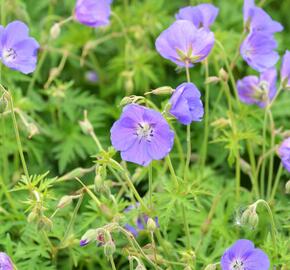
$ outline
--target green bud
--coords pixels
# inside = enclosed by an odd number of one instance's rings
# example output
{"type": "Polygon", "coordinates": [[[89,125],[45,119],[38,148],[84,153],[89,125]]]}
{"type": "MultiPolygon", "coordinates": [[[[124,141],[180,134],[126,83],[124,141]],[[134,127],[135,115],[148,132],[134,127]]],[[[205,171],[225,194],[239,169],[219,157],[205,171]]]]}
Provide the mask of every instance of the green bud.
{"type": "Polygon", "coordinates": [[[90,135],[93,131],[93,127],[90,121],[88,120],[87,115],[87,111],[84,111],[84,120],[80,121],[79,122],[81,129],[82,130],[84,134],[90,135]]]}
{"type": "Polygon", "coordinates": [[[138,262],[137,268],[136,266],[135,270],[146,270],[146,268],[143,264],[139,263],[138,262]]]}
{"type": "Polygon", "coordinates": [[[151,91],[151,93],[157,95],[172,94],[174,90],[169,86],[162,86],[164,87],[160,87],[151,91]]]}
{"type": "Polygon", "coordinates": [[[33,208],[33,211],[28,215],[27,220],[30,224],[31,223],[35,221],[38,217],[39,216],[37,212],[37,210],[36,212],[33,208]]]}
{"type": "Polygon", "coordinates": [[[215,84],[219,82],[220,81],[222,80],[220,78],[215,76],[210,76],[212,77],[208,77],[205,82],[205,84],[215,84]]]}
{"type": "Polygon", "coordinates": [[[98,234],[98,230],[94,229],[89,229],[82,237],[80,241],[81,245],[83,245],[87,244],[92,241],[95,241],[97,238],[98,234]]]}
{"type": "Polygon", "coordinates": [[[290,180],[288,180],[285,186],[286,192],[286,194],[290,194],[290,180]]]}
{"type": "Polygon", "coordinates": [[[72,203],[73,197],[71,196],[66,195],[62,197],[59,202],[57,206],[57,208],[63,208],[67,206],[72,203]]]}
{"type": "Polygon", "coordinates": [[[241,220],[241,224],[244,225],[249,225],[250,227],[254,228],[258,225],[259,221],[259,217],[257,213],[256,212],[255,206],[251,206],[247,208],[242,215],[241,220]]]}
{"type": "Polygon", "coordinates": [[[4,93],[0,99],[0,113],[1,113],[5,112],[8,106],[8,101],[4,95],[4,93]]]}
{"type": "Polygon", "coordinates": [[[105,256],[109,257],[110,256],[114,254],[116,250],[116,247],[113,241],[112,240],[108,242],[104,245],[104,252],[105,256]]]}
{"type": "Polygon", "coordinates": [[[46,216],[42,216],[39,221],[38,224],[38,230],[43,230],[50,231],[52,228],[53,224],[51,220],[47,217],[46,216]]]}
{"type": "Polygon", "coordinates": [[[148,218],[147,223],[147,230],[151,232],[154,232],[156,229],[157,228],[156,223],[152,218],[148,218]]]}
{"type": "Polygon", "coordinates": [[[50,31],[50,35],[52,39],[56,39],[59,35],[61,31],[61,28],[59,23],[55,23],[51,28],[50,31]]]}
{"type": "Polygon", "coordinates": [[[209,264],[209,266],[208,264],[204,270],[216,270],[217,268],[216,264],[209,264]]]}
{"type": "Polygon", "coordinates": [[[219,70],[219,78],[223,81],[227,82],[229,77],[227,72],[222,68],[219,70]]]}

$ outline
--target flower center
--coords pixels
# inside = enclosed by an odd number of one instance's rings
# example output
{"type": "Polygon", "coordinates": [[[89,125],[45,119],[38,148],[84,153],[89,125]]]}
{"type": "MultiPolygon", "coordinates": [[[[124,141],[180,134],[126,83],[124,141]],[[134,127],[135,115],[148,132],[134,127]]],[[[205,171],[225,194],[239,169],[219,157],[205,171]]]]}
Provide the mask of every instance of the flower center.
{"type": "Polygon", "coordinates": [[[253,95],[253,98],[260,101],[265,102],[268,100],[269,88],[269,83],[265,81],[261,81],[257,87],[255,87],[255,91],[253,95]]]}
{"type": "Polygon", "coordinates": [[[10,48],[8,49],[4,49],[3,53],[3,57],[6,62],[10,62],[14,60],[17,56],[17,55],[14,49],[10,48]]]}
{"type": "Polygon", "coordinates": [[[237,259],[231,264],[231,268],[229,269],[234,270],[243,270],[245,269],[244,266],[243,260],[242,262],[240,259],[237,259]]]}
{"type": "Polygon", "coordinates": [[[136,133],[137,137],[141,140],[141,139],[145,139],[146,141],[150,142],[153,136],[153,134],[154,130],[152,126],[147,123],[138,123],[137,130],[136,128],[136,133]]]}

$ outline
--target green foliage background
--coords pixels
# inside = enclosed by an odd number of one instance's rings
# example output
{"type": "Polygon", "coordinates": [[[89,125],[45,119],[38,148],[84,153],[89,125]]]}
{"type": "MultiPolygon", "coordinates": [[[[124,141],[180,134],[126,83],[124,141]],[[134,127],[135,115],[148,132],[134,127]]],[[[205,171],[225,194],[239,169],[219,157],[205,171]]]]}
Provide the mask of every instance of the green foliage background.
{"type": "MultiPolygon", "coordinates": [[[[88,116],[101,143],[106,147],[110,146],[109,131],[112,124],[119,116],[121,111],[120,102],[127,95],[141,95],[157,87],[168,85],[174,88],[186,80],[184,71],[177,71],[172,64],[159,56],[154,47],[156,36],[174,21],[174,15],[180,7],[198,4],[202,1],[168,0],[115,0],[112,7],[115,14],[111,18],[111,25],[105,28],[94,30],[72,21],[63,26],[59,37],[55,41],[50,38],[49,32],[53,23],[70,16],[75,4],[74,0],[6,0],[1,0],[1,24],[5,25],[14,20],[22,20],[29,25],[32,34],[41,44],[37,70],[29,77],[1,66],[2,84],[9,88],[13,95],[15,106],[19,111],[18,118],[25,155],[31,175],[48,175],[34,178],[35,187],[41,194],[46,217],[51,216],[62,196],[70,194],[83,187],[74,179],[57,183],[54,177],[63,175],[79,167],[88,168],[94,165],[95,157],[98,151],[92,138],[82,133],[79,123],[83,118],[83,111],[88,110],[88,116]],[[19,115],[37,127],[40,133],[28,139],[32,126],[25,126],[19,115]],[[98,74],[99,80],[96,84],[86,81],[85,73],[92,70],[98,74]],[[59,66],[63,60],[64,65],[58,75],[49,80],[52,69],[59,66]],[[82,59],[86,44],[94,45],[82,59]]],[[[182,219],[181,206],[185,207],[192,236],[192,250],[197,249],[196,269],[202,269],[209,263],[217,262],[225,249],[239,238],[251,239],[268,254],[273,254],[273,246],[269,231],[270,224],[266,211],[259,209],[260,222],[256,231],[237,226],[237,220],[242,210],[254,201],[253,195],[248,191],[251,187],[249,176],[242,174],[243,191],[240,204],[235,204],[233,153],[239,150],[243,159],[248,160],[245,140],[251,140],[254,152],[258,157],[261,144],[263,113],[258,107],[243,105],[238,117],[239,138],[234,138],[226,127],[211,126],[205,177],[200,179],[198,166],[193,162],[190,185],[184,187],[184,193],[176,194],[163,165],[159,162],[154,163],[154,184],[157,191],[154,197],[156,211],[171,260],[177,261],[181,259],[185,241],[182,219]]],[[[27,222],[27,217],[36,203],[27,190],[25,179],[21,182],[22,171],[10,116],[6,115],[0,118],[0,175],[1,179],[0,200],[0,250],[7,252],[13,259],[18,269],[111,269],[101,247],[92,244],[84,248],[79,247],[79,239],[86,230],[102,226],[113,220],[124,224],[132,218],[122,212],[129,203],[128,194],[117,198],[117,204],[103,194],[96,194],[113,215],[109,220],[86,194],[78,210],[76,200],[69,206],[59,211],[52,220],[53,226],[51,231],[39,230],[35,224],[27,222]],[[72,226],[67,229],[76,208],[78,211],[72,226]]],[[[232,1],[220,0],[211,2],[221,9],[213,28],[216,38],[222,42],[229,59],[233,58],[242,32],[242,0],[232,1]]],[[[284,173],[273,208],[278,234],[277,244],[280,255],[271,261],[281,269],[282,265],[290,265],[289,234],[289,196],[285,195],[284,186],[289,176],[284,173]]],[[[289,17],[290,1],[264,0],[261,4],[273,17],[285,26],[284,32],[277,34],[280,55],[290,46],[290,22],[289,17]]],[[[210,85],[210,122],[227,117],[226,101],[220,85],[210,85]]],[[[273,108],[276,126],[288,131],[290,114],[289,110],[290,94],[284,92],[273,108]]],[[[115,256],[117,269],[129,269],[126,253],[126,240],[118,235],[114,235],[117,248],[115,256]]],[[[144,196],[147,190],[147,169],[128,166],[139,191],[144,196]]],[[[210,75],[215,77],[224,65],[220,51],[216,45],[209,58],[210,75]]],[[[193,124],[192,151],[198,154],[203,138],[203,123],[193,124]]],[[[203,65],[198,65],[190,71],[192,79],[203,94],[205,77],[203,65]]],[[[240,58],[234,75],[237,79],[247,74],[255,74],[240,58]]],[[[185,128],[175,123],[178,135],[185,150],[185,128]]],[[[93,185],[94,171],[83,176],[82,181],[87,185],[93,185]]],[[[180,172],[182,168],[178,162],[178,152],[176,146],[172,155],[175,168],[180,172]]],[[[160,107],[165,104],[167,97],[151,96],[152,100],[160,107]]],[[[146,244],[148,240],[145,233],[139,238],[140,244],[146,244]]],[[[112,194],[118,194],[119,186],[111,185],[112,194]]],[[[114,175],[108,175],[108,179],[115,183],[114,175]]],[[[275,161],[275,173],[279,162],[278,157],[275,161]]],[[[183,269],[176,265],[171,269],[183,269]]],[[[277,137],[277,145],[282,137],[277,137]]]]}

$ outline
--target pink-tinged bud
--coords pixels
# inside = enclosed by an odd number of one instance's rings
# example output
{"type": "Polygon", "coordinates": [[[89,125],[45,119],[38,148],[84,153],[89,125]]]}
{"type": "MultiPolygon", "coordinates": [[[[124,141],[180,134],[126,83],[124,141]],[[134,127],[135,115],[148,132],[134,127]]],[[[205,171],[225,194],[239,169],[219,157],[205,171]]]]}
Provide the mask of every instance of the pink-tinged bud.
{"type": "Polygon", "coordinates": [[[56,39],[59,35],[61,31],[61,28],[59,23],[55,23],[51,28],[50,31],[50,35],[52,39],[56,39]]]}
{"type": "Polygon", "coordinates": [[[91,229],[87,231],[82,237],[80,241],[80,246],[84,246],[91,242],[91,241],[95,241],[97,239],[98,235],[98,231],[95,229],[91,229]]]}

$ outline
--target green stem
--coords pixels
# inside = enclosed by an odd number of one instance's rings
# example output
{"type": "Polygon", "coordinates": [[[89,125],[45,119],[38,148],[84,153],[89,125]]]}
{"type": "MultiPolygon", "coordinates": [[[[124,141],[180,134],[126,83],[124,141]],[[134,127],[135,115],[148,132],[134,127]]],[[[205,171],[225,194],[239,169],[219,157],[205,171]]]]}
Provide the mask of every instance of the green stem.
{"type": "MultiPolygon", "coordinates": [[[[274,153],[271,153],[270,158],[268,178],[267,193],[267,199],[268,197],[269,199],[272,186],[273,180],[274,160],[274,153]]],[[[271,139],[270,148],[271,150],[274,146],[275,142],[275,126],[273,118],[271,111],[272,110],[268,110],[269,117],[270,123],[270,129],[271,139]]]]}
{"type": "MultiPolygon", "coordinates": [[[[204,136],[202,151],[201,156],[201,168],[203,172],[205,166],[207,154],[207,150],[209,133],[209,84],[206,84],[205,87],[205,115],[204,119],[205,123],[204,136]]],[[[209,76],[209,71],[207,58],[204,63],[205,63],[205,79],[206,81],[209,76]]]]}
{"type": "Polygon", "coordinates": [[[149,207],[152,211],[153,208],[152,195],[152,186],[153,178],[152,165],[152,161],[149,166],[148,171],[149,187],[149,207]]]}
{"type": "Polygon", "coordinates": [[[276,175],[275,182],[274,180],[274,185],[272,189],[270,199],[269,201],[275,200],[274,199],[280,180],[281,176],[283,172],[283,167],[282,163],[280,163],[278,171],[276,175]]]}
{"type": "MultiPolygon", "coordinates": [[[[189,123],[187,126],[186,135],[187,151],[185,167],[184,174],[184,180],[188,179],[189,172],[189,168],[191,156],[191,128],[189,123]]],[[[190,65],[186,64],[186,74],[187,82],[189,83],[191,81],[190,76],[189,66],[190,65]]]]}
{"type": "Polygon", "coordinates": [[[114,260],[112,255],[110,255],[109,258],[111,265],[113,270],[116,270],[116,268],[114,260]]]}
{"type": "Polygon", "coordinates": [[[176,188],[178,188],[179,185],[176,174],[171,161],[170,155],[167,155],[166,160],[167,163],[171,174],[175,183],[176,188]]]}
{"type": "Polygon", "coordinates": [[[256,176],[256,162],[255,157],[252,146],[250,141],[248,139],[247,144],[247,150],[249,155],[251,167],[251,177],[253,189],[255,194],[257,200],[260,196],[259,193],[258,180],[256,176]]]}
{"type": "Polygon", "coordinates": [[[277,255],[277,248],[276,231],[276,227],[272,211],[269,205],[265,200],[261,199],[255,202],[256,207],[259,203],[262,203],[265,207],[268,212],[269,216],[270,216],[271,228],[271,235],[273,243],[273,244],[275,255],[277,255]]]}
{"type": "MultiPolygon", "coordinates": [[[[260,178],[260,193],[262,197],[264,197],[265,187],[265,171],[267,159],[265,158],[262,163],[260,178]]],[[[262,150],[262,156],[264,156],[266,152],[266,139],[267,121],[267,111],[265,108],[264,117],[263,125],[263,129],[262,150]]]]}
{"type": "Polygon", "coordinates": [[[4,91],[9,99],[9,105],[12,117],[13,125],[16,138],[16,140],[20,157],[22,165],[27,181],[29,181],[29,175],[25,159],[22,145],[21,141],[18,127],[15,113],[12,96],[8,90],[7,92],[1,84],[1,87],[4,91]]]}

